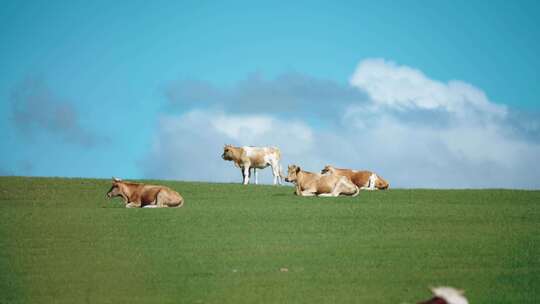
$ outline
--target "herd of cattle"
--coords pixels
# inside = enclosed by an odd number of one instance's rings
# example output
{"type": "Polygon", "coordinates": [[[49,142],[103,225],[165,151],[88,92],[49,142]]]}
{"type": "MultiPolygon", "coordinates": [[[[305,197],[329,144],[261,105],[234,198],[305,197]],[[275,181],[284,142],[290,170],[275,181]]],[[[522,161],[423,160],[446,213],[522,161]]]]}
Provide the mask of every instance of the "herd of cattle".
{"type": "MultiPolygon", "coordinates": [[[[281,157],[280,149],[273,147],[253,147],[249,146],[237,147],[225,144],[222,158],[227,161],[232,161],[241,171],[244,184],[248,184],[253,170],[256,185],[258,182],[257,169],[272,168],[274,186],[282,183],[282,178],[295,185],[295,194],[301,196],[329,196],[333,197],[343,195],[356,196],[362,190],[383,190],[389,187],[388,182],[374,172],[368,171],[359,171],[348,169],[341,169],[328,165],[324,167],[320,173],[314,173],[302,170],[298,165],[288,165],[287,177],[283,176],[280,163],[281,157]]],[[[124,181],[113,177],[111,189],[107,192],[107,197],[122,197],[127,208],[139,208],[182,207],[185,199],[177,192],[165,186],[151,185],[124,181]]]]}
{"type": "MultiPolygon", "coordinates": [[[[328,165],[324,167],[320,173],[315,173],[304,171],[297,165],[289,165],[285,181],[295,184],[295,194],[301,196],[339,196],[340,194],[354,196],[358,195],[360,190],[388,189],[389,183],[375,173],[368,171],[358,171],[347,169],[339,169],[328,165]]],[[[165,186],[149,185],[123,181],[113,177],[112,186],[106,195],[110,198],[118,196],[122,197],[127,208],[134,208],[141,207],[148,208],[171,207],[182,207],[184,203],[183,197],[177,192],[165,186]]],[[[281,155],[279,149],[274,147],[234,147],[230,145],[225,145],[222,158],[227,161],[231,161],[241,170],[244,184],[248,184],[253,170],[256,185],[258,183],[257,176],[257,169],[263,169],[271,165],[274,178],[274,184],[281,184],[283,176],[281,171],[280,162],[281,155]]],[[[468,304],[468,300],[463,295],[463,291],[448,287],[432,288],[433,297],[426,301],[421,302],[421,304],[468,304]]]]}

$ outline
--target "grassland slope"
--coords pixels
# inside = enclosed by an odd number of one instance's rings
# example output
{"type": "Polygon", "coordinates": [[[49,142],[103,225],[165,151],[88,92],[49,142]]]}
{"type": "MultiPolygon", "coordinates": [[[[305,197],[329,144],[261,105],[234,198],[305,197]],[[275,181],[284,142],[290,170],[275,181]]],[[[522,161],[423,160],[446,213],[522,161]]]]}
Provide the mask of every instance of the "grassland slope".
{"type": "Polygon", "coordinates": [[[377,192],[363,192],[356,198],[305,198],[294,196],[292,187],[264,186],[158,181],[182,193],[186,200],[185,207],[178,209],[125,209],[119,200],[106,200],[105,194],[111,184],[109,180],[45,178],[0,177],[0,303],[338,303],[412,303],[429,297],[428,286],[449,285],[465,289],[471,303],[539,303],[540,288],[540,191],[486,190],[415,190],[395,189],[377,192]]]}

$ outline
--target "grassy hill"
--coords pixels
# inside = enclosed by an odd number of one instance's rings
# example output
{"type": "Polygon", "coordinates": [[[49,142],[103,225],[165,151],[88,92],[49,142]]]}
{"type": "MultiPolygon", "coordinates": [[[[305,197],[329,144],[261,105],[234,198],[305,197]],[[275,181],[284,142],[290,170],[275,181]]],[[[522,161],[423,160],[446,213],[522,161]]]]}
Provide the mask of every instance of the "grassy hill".
{"type": "Polygon", "coordinates": [[[107,200],[104,195],[110,186],[110,180],[0,177],[0,303],[369,303],[412,303],[429,297],[428,286],[449,285],[464,289],[471,303],[538,303],[540,288],[540,191],[484,190],[412,190],[394,189],[378,192],[363,192],[356,198],[305,198],[294,196],[292,187],[174,182],[160,182],[180,192],[186,199],[185,207],[178,209],[125,209],[119,199],[107,200]]]}

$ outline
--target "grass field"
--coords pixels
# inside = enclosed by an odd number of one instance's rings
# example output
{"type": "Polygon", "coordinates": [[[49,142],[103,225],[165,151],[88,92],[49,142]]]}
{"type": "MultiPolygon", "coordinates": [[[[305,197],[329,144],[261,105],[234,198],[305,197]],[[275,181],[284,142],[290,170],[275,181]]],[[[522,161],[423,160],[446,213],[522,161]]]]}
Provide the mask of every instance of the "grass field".
{"type": "Polygon", "coordinates": [[[465,289],[471,303],[540,303],[540,191],[484,190],[413,190],[395,189],[377,192],[362,192],[357,198],[302,198],[293,195],[293,188],[285,187],[175,182],[159,182],[179,191],[186,199],[185,207],[177,209],[125,209],[119,199],[106,201],[105,194],[110,185],[110,180],[0,177],[0,303],[344,303],[412,303],[430,297],[428,286],[447,285],[465,289]]]}

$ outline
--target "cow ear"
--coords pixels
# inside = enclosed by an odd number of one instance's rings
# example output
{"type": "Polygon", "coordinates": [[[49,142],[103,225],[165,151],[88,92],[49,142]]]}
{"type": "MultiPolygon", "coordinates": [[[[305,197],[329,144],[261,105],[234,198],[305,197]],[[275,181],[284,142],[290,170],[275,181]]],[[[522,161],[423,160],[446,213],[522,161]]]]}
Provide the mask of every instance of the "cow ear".
{"type": "Polygon", "coordinates": [[[299,173],[301,170],[301,168],[299,167],[296,168],[296,173],[299,173]]]}

